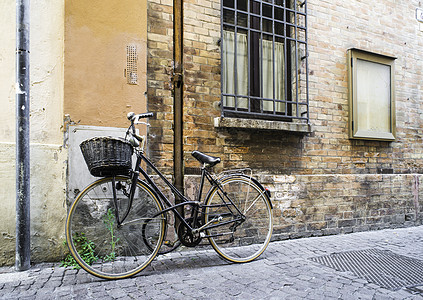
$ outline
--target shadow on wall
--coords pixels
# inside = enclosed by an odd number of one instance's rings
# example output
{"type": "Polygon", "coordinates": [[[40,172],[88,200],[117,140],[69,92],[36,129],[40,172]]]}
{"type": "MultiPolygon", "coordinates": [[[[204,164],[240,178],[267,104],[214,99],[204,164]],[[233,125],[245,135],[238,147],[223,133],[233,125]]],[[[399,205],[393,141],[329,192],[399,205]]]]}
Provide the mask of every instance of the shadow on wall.
{"type": "Polygon", "coordinates": [[[230,130],[223,130],[219,132],[219,138],[224,139],[224,155],[222,155],[223,167],[225,169],[244,167],[250,167],[256,172],[264,172],[272,174],[289,174],[297,172],[302,172],[306,167],[305,163],[309,160],[304,154],[304,135],[296,134],[289,132],[261,131],[245,130],[230,130]]]}

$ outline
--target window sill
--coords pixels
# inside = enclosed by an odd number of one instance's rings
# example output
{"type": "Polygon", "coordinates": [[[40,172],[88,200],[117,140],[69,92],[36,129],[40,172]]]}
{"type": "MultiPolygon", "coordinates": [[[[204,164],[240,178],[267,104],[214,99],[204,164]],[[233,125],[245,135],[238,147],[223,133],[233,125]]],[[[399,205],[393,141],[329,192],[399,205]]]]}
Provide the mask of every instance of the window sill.
{"type": "Polygon", "coordinates": [[[284,131],[300,133],[305,134],[311,133],[311,125],[309,124],[297,123],[277,121],[272,121],[253,119],[249,119],[221,117],[216,117],[218,118],[214,118],[214,127],[219,128],[228,128],[251,129],[267,130],[280,131],[284,131]]]}

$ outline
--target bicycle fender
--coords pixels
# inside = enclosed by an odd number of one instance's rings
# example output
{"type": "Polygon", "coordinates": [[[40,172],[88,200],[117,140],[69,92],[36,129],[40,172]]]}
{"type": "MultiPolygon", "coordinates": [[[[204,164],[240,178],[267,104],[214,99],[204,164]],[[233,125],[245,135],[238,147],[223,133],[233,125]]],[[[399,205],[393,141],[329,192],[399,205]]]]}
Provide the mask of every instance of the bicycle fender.
{"type": "Polygon", "coordinates": [[[273,208],[273,204],[271,200],[271,194],[270,190],[264,187],[259,181],[254,178],[249,178],[258,186],[259,186],[266,196],[270,204],[271,208],[272,210],[273,208]]]}

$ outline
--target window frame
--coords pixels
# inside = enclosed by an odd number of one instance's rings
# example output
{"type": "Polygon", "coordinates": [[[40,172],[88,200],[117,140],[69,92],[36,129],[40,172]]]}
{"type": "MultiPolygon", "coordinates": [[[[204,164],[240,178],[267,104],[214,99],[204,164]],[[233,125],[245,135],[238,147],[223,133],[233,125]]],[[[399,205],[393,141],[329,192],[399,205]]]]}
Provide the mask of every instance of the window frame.
{"type": "Polygon", "coordinates": [[[394,82],[395,72],[395,68],[394,63],[396,58],[395,57],[383,55],[362,50],[360,49],[352,48],[347,50],[348,80],[349,117],[349,138],[353,139],[369,140],[394,141],[396,138],[396,122],[395,99],[395,86],[394,82]],[[390,97],[389,114],[389,121],[388,119],[389,131],[367,130],[360,129],[365,126],[360,123],[359,115],[360,105],[360,99],[358,99],[358,62],[359,60],[389,67],[390,75],[389,73],[390,79],[389,89],[386,90],[390,97]]]}
{"type": "MultiPolygon", "coordinates": [[[[307,19],[307,0],[298,5],[296,0],[247,0],[247,12],[237,8],[237,0],[233,0],[233,7],[225,6],[225,0],[221,0],[221,37],[220,41],[221,49],[221,117],[228,117],[291,121],[295,119],[308,123],[309,119],[308,70],[307,19]],[[248,95],[237,94],[237,67],[234,68],[234,82],[233,93],[225,93],[224,88],[225,72],[223,39],[225,28],[230,27],[234,30],[235,39],[237,38],[238,30],[247,32],[247,42],[248,80],[247,87],[248,95]],[[263,61],[263,36],[272,37],[273,67],[273,85],[273,99],[265,98],[263,90],[263,62],[253,64],[252,60],[263,61]],[[276,81],[275,76],[275,56],[276,40],[282,40],[284,49],[283,55],[284,65],[282,78],[284,99],[278,99],[275,90],[276,81]],[[224,9],[233,13],[234,19],[233,24],[224,22],[224,9]],[[239,13],[247,16],[247,27],[239,26],[237,18],[239,13]],[[272,22],[272,32],[264,31],[263,26],[263,20],[272,22]],[[263,14],[264,5],[272,7],[272,19],[263,14]],[[251,25],[252,19],[258,17],[260,21],[260,27],[259,31],[251,25]],[[283,26],[283,35],[276,34],[275,23],[283,26]],[[252,48],[259,46],[259,57],[251,56],[252,48]],[[252,33],[259,36],[258,45],[253,45],[252,33]],[[252,10],[253,4],[260,6],[260,14],[252,10]],[[231,98],[232,105],[225,106],[225,97],[231,98]],[[248,108],[237,108],[240,102],[247,103],[248,108]],[[279,18],[275,18],[276,9],[284,14],[279,18]],[[273,106],[273,111],[267,110],[264,104],[273,106]],[[257,66],[256,72],[251,70],[251,66],[257,66]],[[255,82],[254,93],[252,83],[255,82]],[[259,84],[255,78],[259,78],[259,84]],[[275,3],[280,2],[281,6],[275,3]]],[[[234,58],[236,66],[237,53],[235,49],[234,58]]],[[[237,48],[236,40],[233,48],[237,48]]]]}

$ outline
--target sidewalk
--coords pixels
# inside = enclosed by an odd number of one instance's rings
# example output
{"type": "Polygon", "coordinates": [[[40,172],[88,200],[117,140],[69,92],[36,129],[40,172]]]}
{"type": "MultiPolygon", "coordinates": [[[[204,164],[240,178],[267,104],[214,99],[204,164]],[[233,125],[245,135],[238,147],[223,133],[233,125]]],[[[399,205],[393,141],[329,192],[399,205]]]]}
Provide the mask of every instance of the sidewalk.
{"type": "Polygon", "coordinates": [[[14,272],[12,268],[0,268],[0,299],[243,299],[423,299],[423,226],[418,227],[357,233],[344,235],[298,239],[271,243],[263,255],[257,260],[247,264],[231,264],[223,260],[211,249],[179,252],[158,257],[149,267],[134,278],[116,281],[106,281],[92,276],[82,270],[65,269],[56,264],[38,264],[24,272],[14,272]]]}

